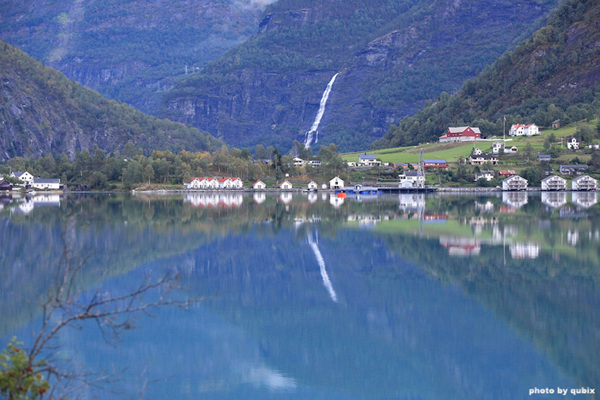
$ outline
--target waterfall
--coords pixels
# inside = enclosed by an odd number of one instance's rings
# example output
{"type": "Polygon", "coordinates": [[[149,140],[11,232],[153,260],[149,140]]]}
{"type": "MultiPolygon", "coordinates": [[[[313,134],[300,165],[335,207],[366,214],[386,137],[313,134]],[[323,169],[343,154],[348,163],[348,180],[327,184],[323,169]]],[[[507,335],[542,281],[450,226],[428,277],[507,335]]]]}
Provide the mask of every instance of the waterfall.
{"type": "Polygon", "coordinates": [[[324,259],[318,247],[317,243],[313,240],[312,236],[309,232],[307,235],[308,242],[316,258],[319,265],[321,275],[323,282],[323,284],[328,292],[332,300],[337,303],[338,302],[337,295],[329,278],[326,268],[324,259]]]}
{"type": "Polygon", "coordinates": [[[336,73],[329,82],[324,92],[320,101],[319,109],[311,128],[305,135],[305,147],[309,148],[313,142],[313,135],[315,138],[315,143],[319,142],[318,141],[318,130],[319,125],[324,113],[326,104],[333,85],[336,78],[339,73],[336,73]]]}

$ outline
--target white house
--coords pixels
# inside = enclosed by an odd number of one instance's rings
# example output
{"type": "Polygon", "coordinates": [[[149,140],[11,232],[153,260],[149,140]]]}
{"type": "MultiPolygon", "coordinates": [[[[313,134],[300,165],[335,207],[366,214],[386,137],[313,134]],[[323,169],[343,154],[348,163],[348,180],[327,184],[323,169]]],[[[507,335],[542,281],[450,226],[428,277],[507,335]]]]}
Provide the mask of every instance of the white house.
{"type": "Polygon", "coordinates": [[[280,189],[283,190],[292,190],[292,184],[287,180],[285,180],[279,184],[280,189]]]}
{"type": "Polygon", "coordinates": [[[489,182],[489,181],[493,180],[495,176],[495,172],[492,170],[484,170],[477,174],[475,174],[475,181],[477,181],[482,178],[489,182]]]}
{"type": "Polygon", "coordinates": [[[223,177],[218,179],[219,189],[231,189],[232,187],[232,183],[231,178],[227,177],[223,177]]]}
{"type": "Polygon", "coordinates": [[[263,181],[259,180],[253,184],[253,189],[256,190],[264,190],[266,189],[266,185],[263,181]]]}
{"type": "Polygon", "coordinates": [[[579,149],[579,146],[580,142],[573,136],[568,139],[567,140],[567,149],[571,150],[575,150],[579,149]]]}
{"type": "Polygon", "coordinates": [[[480,149],[475,147],[472,151],[472,155],[482,155],[483,153],[484,152],[480,149]]]}
{"type": "Polygon", "coordinates": [[[332,189],[339,189],[343,188],[345,183],[342,179],[337,176],[335,177],[329,181],[329,188],[332,189]]]}
{"type": "Polygon", "coordinates": [[[582,175],[572,180],[572,190],[583,191],[590,191],[597,190],[598,185],[597,180],[587,175],[582,175]]]}
{"type": "Polygon", "coordinates": [[[502,181],[502,189],[508,191],[519,191],[526,190],[528,185],[528,181],[520,176],[514,175],[507,178],[502,181]]]}
{"type": "Polygon", "coordinates": [[[492,143],[492,152],[493,154],[497,154],[504,153],[505,143],[503,142],[497,141],[492,143]]]}
{"type": "Polygon", "coordinates": [[[231,187],[234,189],[242,189],[243,187],[243,181],[238,177],[232,177],[231,180],[231,187]]]}
{"type": "Polygon", "coordinates": [[[15,171],[10,174],[10,177],[14,177],[20,180],[20,181],[30,185],[33,183],[34,178],[29,172],[25,171],[15,171]]]}
{"type": "Polygon", "coordinates": [[[381,165],[381,161],[377,160],[377,159],[375,154],[360,154],[359,156],[358,165],[363,166],[376,166],[381,165]]]}
{"type": "Polygon", "coordinates": [[[516,146],[511,146],[509,147],[505,147],[504,149],[504,153],[513,154],[517,153],[518,151],[518,147],[516,146]]]}
{"type": "Polygon", "coordinates": [[[308,165],[315,168],[320,168],[322,163],[321,162],[320,158],[316,157],[313,157],[308,160],[308,165]]]}
{"type": "Polygon", "coordinates": [[[405,171],[403,174],[399,175],[399,188],[407,189],[414,188],[421,188],[425,187],[425,175],[419,175],[417,171],[405,171]]]}
{"type": "Polygon", "coordinates": [[[58,190],[60,187],[60,179],[50,179],[34,178],[32,183],[31,186],[36,189],[43,190],[58,190]]]}
{"type": "Polygon", "coordinates": [[[539,129],[535,124],[530,124],[526,125],[522,124],[515,124],[517,125],[512,125],[510,130],[509,133],[510,136],[531,136],[538,135],[540,134],[539,129]]]}
{"type": "Polygon", "coordinates": [[[551,175],[541,180],[541,190],[546,191],[562,191],[567,189],[567,181],[563,178],[556,175],[551,175]]]}
{"type": "Polygon", "coordinates": [[[294,157],[293,162],[295,167],[296,166],[302,166],[306,165],[306,161],[298,157],[294,157]]]}
{"type": "Polygon", "coordinates": [[[316,182],[312,181],[311,180],[308,184],[308,190],[315,191],[318,189],[318,184],[316,182]]]}

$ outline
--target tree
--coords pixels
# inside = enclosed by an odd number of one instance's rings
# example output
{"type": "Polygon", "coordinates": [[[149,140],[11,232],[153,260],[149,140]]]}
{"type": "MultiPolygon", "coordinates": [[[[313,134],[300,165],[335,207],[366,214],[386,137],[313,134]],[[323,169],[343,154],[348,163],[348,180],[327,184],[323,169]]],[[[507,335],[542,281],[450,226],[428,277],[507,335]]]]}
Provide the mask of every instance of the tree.
{"type": "Polygon", "coordinates": [[[131,290],[123,293],[111,294],[99,289],[88,296],[80,296],[79,275],[91,254],[82,254],[67,245],[70,232],[62,232],[63,251],[62,256],[53,267],[54,284],[41,297],[41,320],[38,331],[33,334],[31,344],[27,347],[14,338],[8,345],[6,350],[0,356],[0,393],[10,400],[42,398],[46,393],[49,397],[63,399],[75,390],[84,390],[91,385],[97,386],[107,378],[82,371],[78,367],[54,356],[55,340],[63,330],[87,321],[95,322],[107,340],[118,339],[123,332],[133,326],[133,318],[141,313],[147,313],[153,309],[164,306],[176,306],[185,307],[190,304],[190,299],[178,300],[171,299],[170,293],[179,288],[179,277],[176,271],[172,270],[157,278],[150,276],[143,278],[140,283],[131,290]]]}

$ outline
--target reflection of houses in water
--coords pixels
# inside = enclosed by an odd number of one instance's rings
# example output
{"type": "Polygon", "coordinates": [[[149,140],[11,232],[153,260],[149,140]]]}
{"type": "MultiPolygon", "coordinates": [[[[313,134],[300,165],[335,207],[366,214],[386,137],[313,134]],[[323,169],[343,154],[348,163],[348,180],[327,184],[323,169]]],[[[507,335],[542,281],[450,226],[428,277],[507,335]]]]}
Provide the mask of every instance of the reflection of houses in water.
{"type": "Polygon", "coordinates": [[[536,244],[530,243],[519,243],[515,244],[510,244],[510,254],[513,259],[534,259],[539,256],[540,246],[536,244]]]}
{"type": "Polygon", "coordinates": [[[502,201],[506,204],[514,208],[519,208],[525,205],[528,201],[528,197],[526,192],[509,192],[505,191],[502,195],[502,201]]]}
{"type": "Polygon", "coordinates": [[[33,202],[36,207],[41,206],[46,206],[59,207],[60,205],[60,195],[58,194],[38,194],[32,198],[33,202]]]}
{"type": "Polygon", "coordinates": [[[358,222],[359,228],[364,229],[370,229],[375,228],[376,224],[380,222],[385,220],[385,221],[389,220],[389,216],[385,216],[366,214],[352,214],[347,217],[347,222],[358,222]]]}
{"type": "Polygon", "coordinates": [[[476,235],[480,235],[483,231],[483,227],[488,226],[492,226],[497,224],[497,219],[494,217],[490,218],[486,218],[481,216],[472,216],[468,222],[472,230],[476,235]]]}
{"type": "Polygon", "coordinates": [[[238,193],[237,194],[231,193],[222,193],[213,192],[209,193],[187,193],[184,199],[184,203],[188,203],[195,207],[207,207],[214,208],[218,207],[222,208],[235,207],[240,207],[243,203],[243,195],[238,193]]]}
{"type": "Polygon", "coordinates": [[[552,208],[559,208],[563,206],[567,203],[567,192],[541,192],[541,199],[542,203],[552,208]]]}
{"type": "Polygon", "coordinates": [[[253,199],[255,203],[260,204],[264,203],[265,202],[267,197],[265,193],[259,192],[257,192],[253,194],[253,199]]]}
{"type": "Polygon", "coordinates": [[[570,206],[566,206],[561,208],[560,207],[559,214],[561,218],[587,218],[587,213],[577,209],[577,208],[570,206]]]}
{"type": "Polygon", "coordinates": [[[333,193],[331,193],[329,199],[330,204],[335,207],[337,208],[341,206],[343,204],[345,199],[342,197],[338,197],[337,194],[333,193]]]}
{"type": "Polygon", "coordinates": [[[478,210],[486,212],[494,212],[494,205],[491,201],[487,200],[485,204],[482,204],[476,201],[475,202],[475,206],[476,210],[478,210]]]}
{"type": "Polygon", "coordinates": [[[399,208],[403,211],[421,211],[425,209],[425,195],[422,193],[404,193],[399,195],[399,208]]]}
{"type": "Polygon", "coordinates": [[[579,233],[577,230],[571,231],[570,228],[567,232],[567,240],[568,244],[572,246],[576,246],[579,240],[579,233]]]}
{"type": "Polygon", "coordinates": [[[447,249],[450,256],[476,256],[480,254],[481,246],[480,241],[472,238],[449,237],[445,237],[441,236],[440,239],[440,244],[447,249]]]}
{"type": "Polygon", "coordinates": [[[291,203],[293,196],[291,192],[282,192],[280,195],[280,199],[283,203],[287,205],[287,204],[291,203]]]}
{"type": "Polygon", "coordinates": [[[310,204],[317,202],[318,198],[318,194],[314,192],[309,192],[308,195],[308,200],[310,204]]]}
{"type": "Polygon", "coordinates": [[[517,237],[519,230],[517,226],[510,225],[506,225],[502,227],[498,226],[499,225],[494,225],[492,231],[492,243],[501,243],[508,237],[517,237]]]}
{"type": "Polygon", "coordinates": [[[572,192],[572,202],[579,207],[588,208],[596,204],[597,202],[597,193],[593,192],[572,192]]]}
{"type": "Polygon", "coordinates": [[[431,214],[427,213],[423,215],[423,219],[424,223],[431,224],[445,224],[448,218],[448,214],[431,214]]]}

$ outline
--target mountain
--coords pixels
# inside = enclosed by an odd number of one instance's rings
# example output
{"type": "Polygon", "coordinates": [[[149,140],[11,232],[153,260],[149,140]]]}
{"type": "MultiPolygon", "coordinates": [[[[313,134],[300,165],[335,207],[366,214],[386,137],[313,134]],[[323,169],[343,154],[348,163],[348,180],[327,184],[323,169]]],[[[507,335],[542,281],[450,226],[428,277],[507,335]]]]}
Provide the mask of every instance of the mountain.
{"type": "Polygon", "coordinates": [[[466,82],[456,95],[443,94],[439,99],[412,117],[405,118],[398,126],[393,126],[382,140],[375,143],[374,147],[382,148],[416,144],[420,142],[435,141],[450,125],[466,125],[479,126],[485,135],[502,135],[505,115],[507,125],[513,123],[534,123],[543,127],[550,127],[553,121],[559,119],[566,123],[593,118],[597,115],[600,98],[600,3],[592,0],[569,0],[557,9],[547,25],[538,30],[532,37],[504,55],[475,78],[466,82]]]}
{"type": "Polygon", "coordinates": [[[209,61],[216,59],[228,49],[244,41],[254,33],[265,5],[274,0],[139,0],[135,1],[113,0],[63,0],[47,1],[25,0],[0,0],[0,39],[17,47],[82,84],[98,91],[106,97],[128,103],[145,112],[151,113],[160,102],[162,92],[187,73],[202,67],[209,61]]]}
{"type": "Polygon", "coordinates": [[[91,149],[95,145],[108,152],[122,149],[128,141],[132,141],[137,147],[149,152],[155,149],[186,150],[213,150],[222,143],[206,133],[177,123],[148,116],[130,106],[103,98],[100,94],[71,81],[59,72],[30,57],[20,50],[4,42],[0,42],[0,161],[17,156],[40,156],[48,154],[66,153],[73,158],[78,150],[91,149]]]}
{"type": "Polygon", "coordinates": [[[275,145],[284,151],[291,147],[293,140],[304,141],[318,113],[325,89],[337,73],[318,130],[319,145],[334,142],[343,150],[363,149],[365,144],[384,135],[391,123],[398,123],[402,117],[412,114],[441,92],[458,90],[466,79],[473,77],[507,50],[526,38],[542,25],[559,0],[507,0],[492,2],[469,0],[412,0],[401,2],[390,0],[337,0],[331,1],[281,0],[267,7],[257,34],[196,73],[180,82],[165,95],[161,115],[208,131],[228,143],[236,146],[275,145]]]}

